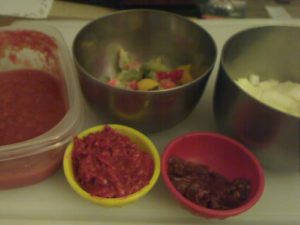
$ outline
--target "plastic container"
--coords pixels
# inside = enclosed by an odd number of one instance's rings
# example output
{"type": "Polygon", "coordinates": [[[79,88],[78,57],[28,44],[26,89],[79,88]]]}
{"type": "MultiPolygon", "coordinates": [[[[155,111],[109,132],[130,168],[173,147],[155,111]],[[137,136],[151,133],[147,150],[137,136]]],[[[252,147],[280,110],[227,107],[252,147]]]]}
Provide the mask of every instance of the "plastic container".
{"type": "Polygon", "coordinates": [[[44,133],[31,139],[17,143],[0,146],[0,189],[13,188],[33,184],[45,179],[54,173],[62,164],[62,160],[65,148],[68,143],[78,131],[80,129],[82,120],[80,93],[78,88],[77,79],[66,44],[58,30],[49,26],[38,26],[19,26],[1,27],[0,32],[1,45],[0,52],[0,72],[11,71],[22,69],[31,69],[43,71],[49,74],[59,81],[59,85],[62,91],[66,105],[66,112],[62,119],[53,127],[44,133]],[[16,36],[21,35],[21,39],[16,36]]]}

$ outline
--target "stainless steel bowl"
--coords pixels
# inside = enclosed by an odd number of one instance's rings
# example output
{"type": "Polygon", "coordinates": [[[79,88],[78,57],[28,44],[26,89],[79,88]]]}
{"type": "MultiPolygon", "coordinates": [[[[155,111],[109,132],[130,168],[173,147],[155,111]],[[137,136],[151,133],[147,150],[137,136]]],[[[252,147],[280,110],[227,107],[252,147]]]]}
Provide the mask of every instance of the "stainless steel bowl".
{"type": "Polygon", "coordinates": [[[278,26],[267,26],[249,29],[236,34],[226,42],[221,55],[221,64],[215,89],[214,100],[214,111],[215,117],[222,131],[238,139],[252,149],[265,167],[273,170],[292,171],[299,171],[300,161],[299,155],[300,151],[299,140],[300,142],[300,118],[280,111],[261,102],[242,90],[235,82],[236,79],[250,74],[251,73],[259,74],[262,80],[275,78],[280,81],[288,81],[300,82],[300,27],[278,26]]]}
{"type": "Polygon", "coordinates": [[[99,113],[99,117],[106,122],[120,123],[134,127],[144,132],[156,132],[170,127],[181,121],[192,112],[203,92],[216,59],[216,46],[212,38],[204,29],[185,18],[178,15],[156,10],[127,10],[102,17],[90,23],[79,32],[74,41],[73,50],[76,66],[78,68],[81,87],[86,100],[99,113]],[[172,67],[184,64],[192,64],[192,73],[194,81],[182,86],[167,90],[147,91],[139,91],[127,90],[107,85],[99,80],[102,75],[116,73],[116,58],[117,52],[120,47],[124,48],[135,58],[143,62],[159,56],[164,56],[172,67]]]}

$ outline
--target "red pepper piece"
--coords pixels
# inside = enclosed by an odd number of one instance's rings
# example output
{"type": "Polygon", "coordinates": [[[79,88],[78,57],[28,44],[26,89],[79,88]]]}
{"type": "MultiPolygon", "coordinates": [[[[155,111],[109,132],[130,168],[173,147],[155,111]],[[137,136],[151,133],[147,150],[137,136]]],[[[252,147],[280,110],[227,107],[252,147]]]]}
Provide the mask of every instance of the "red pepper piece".
{"type": "Polygon", "coordinates": [[[168,79],[169,77],[169,73],[168,72],[164,72],[160,71],[156,73],[156,76],[158,80],[168,79]]]}
{"type": "Polygon", "coordinates": [[[116,86],[118,81],[117,79],[112,79],[108,81],[107,84],[112,86],[116,86]]]}
{"type": "Polygon", "coordinates": [[[183,75],[184,71],[180,69],[175,69],[177,70],[171,71],[169,73],[169,77],[172,81],[176,83],[180,81],[183,75]]]}
{"type": "Polygon", "coordinates": [[[164,89],[168,89],[176,87],[176,83],[175,83],[170,79],[164,79],[160,81],[161,88],[162,86],[164,89]]]}
{"type": "Polygon", "coordinates": [[[167,72],[163,72],[161,71],[156,73],[156,76],[158,80],[170,79],[174,82],[176,83],[180,81],[184,73],[184,71],[180,69],[178,69],[171,71],[167,72]]]}
{"type": "Polygon", "coordinates": [[[138,84],[136,83],[139,83],[135,80],[132,80],[134,81],[130,81],[128,84],[128,86],[130,89],[137,90],[138,88],[138,84]]]}

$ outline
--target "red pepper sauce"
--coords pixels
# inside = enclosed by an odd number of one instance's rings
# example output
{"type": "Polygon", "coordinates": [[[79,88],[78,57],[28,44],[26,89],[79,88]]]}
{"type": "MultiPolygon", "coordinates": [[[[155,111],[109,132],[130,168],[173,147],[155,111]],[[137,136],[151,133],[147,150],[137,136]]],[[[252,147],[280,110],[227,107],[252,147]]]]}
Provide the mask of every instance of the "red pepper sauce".
{"type": "Polygon", "coordinates": [[[4,72],[0,72],[0,88],[1,92],[0,97],[0,146],[20,142],[39,136],[55,126],[65,115],[67,108],[64,96],[58,81],[50,75],[42,71],[25,69],[21,70],[4,72]]]}
{"type": "Polygon", "coordinates": [[[148,184],[153,174],[154,164],[153,160],[150,154],[142,150],[126,136],[119,133],[108,126],[106,126],[103,131],[90,134],[82,139],[75,138],[74,143],[74,148],[72,156],[73,160],[73,165],[75,176],[81,187],[92,195],[107,198],[116,198],[126,196],[136,192],[148,184]]]}

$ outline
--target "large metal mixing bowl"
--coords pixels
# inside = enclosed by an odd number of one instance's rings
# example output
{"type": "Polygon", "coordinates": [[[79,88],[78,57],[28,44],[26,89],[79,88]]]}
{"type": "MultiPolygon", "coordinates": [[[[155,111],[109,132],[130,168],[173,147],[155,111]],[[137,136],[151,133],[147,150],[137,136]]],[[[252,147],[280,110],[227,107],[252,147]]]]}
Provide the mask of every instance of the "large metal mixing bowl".
{"type": "Polygon", "coordinates": [[[266,168],[285,171],[299,171],[300,159],[299,157],[300,151],[299,143],[300,139],[300,118],[280,111],[266,104],[261,102],[247,93],[238,86],[235,80],[253,73],[260,75],[262,80],[272,79],[276,79],[282,82],[287,81],[300,82],[300,27],[278,26],[267,26],[254,28],[240,32],[230,38],[225,44],[221,58],[221,66],[219,72],[215,89],[214,102],[214,113],[217,121],[222,131],[238,139],[251,148],[266,168]]]}
{"type": "Polygon", "coordinates": [[[73,50],[75,62],[79,72],[80,83],[84,96],[91,106],[99,112],[99,117],[110,123],[119,123],[134,127],[144,132],[155,132],[171,127],[186,118],[195,107],[203,92],[216,59],[216,46],[212,38],[204,29],[185,18],[177,15],[161,11],[149,10],[127,10],[102,17],[90,23],[79,32],[74,41],[73,50]],[[168,65],[175,66],[191,63],[194,80],[187,84],[172,89],[152,91],[137,91],[118,88],[107,85],[99,80],[101,76],[115,73],[117,54],[120,47],[126,49],[132,56],[140,61],[145,62],[159,56],[166,57],[168,65]]]}

